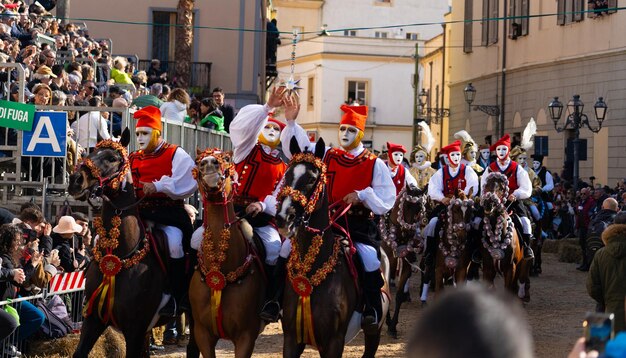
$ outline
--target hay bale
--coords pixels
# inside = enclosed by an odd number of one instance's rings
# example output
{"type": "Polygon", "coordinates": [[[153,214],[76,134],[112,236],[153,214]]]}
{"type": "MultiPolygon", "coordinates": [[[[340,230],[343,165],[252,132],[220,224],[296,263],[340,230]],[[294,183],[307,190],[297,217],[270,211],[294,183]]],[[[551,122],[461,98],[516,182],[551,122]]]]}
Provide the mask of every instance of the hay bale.
{"type": "MultiPolygon", "coordinates": [[[[80,338],[80,334],[71,334],[62,338],[50,340],[41,340],[33,341],[30,347],[29,356],[33,356],[51,358],[71,357],[76,349],[80,338]]],[[[98,340],[90,353],[89,357],[97,358],[104,357],[119,358],[124,357],[125,349],[125,342],[121,334],[109,327],[98,340]]]]}
{"type": "Polygon", "coordinates": [[[560,240],[556,240],[548,239],[543,242],[542,251],[544,253],[551,253],[555,254],[559,252],[559,247],[561,246],[561,242],[560,240]]]}
{"type": "Polygon", "coordinates": [[[560,262],[573,263],[580,262],[582,259],[582,250],[578,244],[563,243],[560,248],[558,253],[560,262]]]}

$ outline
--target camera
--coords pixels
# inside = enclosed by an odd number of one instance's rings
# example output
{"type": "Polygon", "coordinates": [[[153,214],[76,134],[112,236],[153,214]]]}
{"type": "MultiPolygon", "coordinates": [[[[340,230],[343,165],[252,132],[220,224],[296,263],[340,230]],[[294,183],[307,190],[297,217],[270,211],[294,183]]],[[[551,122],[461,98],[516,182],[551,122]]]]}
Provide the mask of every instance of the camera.
{"type": "Polygon", "coordinates": [[[585,342],[585,347],[586,351],[590,351],[594,350],[599,352],[601,354],[604,352],[606,344],[609,340],[613,339],[614,333],[614,313],[588,312],[583,323],[585,342]]]}
{"type": "Polygon", "coordinates": [[[38,235],[36,231],[31,229],[23,228],[22,231],[22,237],[25,243],[29,243],[33,241],[38,238],[38,235]]]}

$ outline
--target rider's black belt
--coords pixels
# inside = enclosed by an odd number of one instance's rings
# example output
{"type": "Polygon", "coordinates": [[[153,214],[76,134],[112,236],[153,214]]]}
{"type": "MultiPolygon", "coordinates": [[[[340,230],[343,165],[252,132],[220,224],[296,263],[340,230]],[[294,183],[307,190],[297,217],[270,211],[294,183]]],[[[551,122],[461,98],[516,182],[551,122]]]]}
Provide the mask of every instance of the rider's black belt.
{"type": "MultiPolygon", "coordinates": [[[[372,211],[364,207],[357,207],[355,208],[353,207],[346,212],[346,216],[353,218],[366,219],[373,219],[374,215],[372,211]]],[[[332,209],[331,211],[331,215],[334,215],[337,211],[337,209],[332,209]]]]}
{"type": "Polygon", "coordinates": [[[146,209],[158,207],[184,207],[184,200],[175,200],[168,198],[160,198],[146,198],[138,205],[142,209],[146,209]]]}

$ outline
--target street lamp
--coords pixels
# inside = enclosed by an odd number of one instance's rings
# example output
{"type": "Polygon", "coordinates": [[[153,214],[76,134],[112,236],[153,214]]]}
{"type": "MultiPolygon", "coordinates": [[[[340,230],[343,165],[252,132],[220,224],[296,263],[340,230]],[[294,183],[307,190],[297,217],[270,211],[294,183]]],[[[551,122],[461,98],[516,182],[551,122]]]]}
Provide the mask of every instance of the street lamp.
{"type": "Polygon", "coordinates": [[[576,192],[578,188],[579,172],[579,143],[580,129],[586,126],[592,133],[597,133],[601,130],[608,108],[602,97],[599,97],[594,106],[594,110],[598,126],[593,128],[586,114],[583,114],[584,104],[580,99],[580,95],[574,95],[567,105],[569,114],[567,116],[563,127],[558,126],[563,110],[563,105],[556,96],[549,104],[548,108],[550,116],[554,123],[555,130],[560,133],[565,130],[574,130],[573,149],[574,164],[573,173],[573,183],[574,189],[576,192]]]}
{"type": "Polygon", "coordinates": [[[428,124],[433,123],[438,124],[446,117],[450,117],[450,110],[446,108],[439,108],[439,97],[438,86],[437,88],[435,102],[435,108],[430,108],[430,90],[422,88],[422,89],[418,96],[419,100],[419,104],[423,114],[426,118],[428,124]]]}
{"type": "Polygon", "coordinates": [[[500,106],[496,105],[471,105],[474,101],[476,93],[476,88],[470,83],[465,87],[464,92],[465,100],[468,104],[469,110],[474,109],[472,110],[477,110],[487,114],[487,115],[496,117],[500,115],[500,106]]]}

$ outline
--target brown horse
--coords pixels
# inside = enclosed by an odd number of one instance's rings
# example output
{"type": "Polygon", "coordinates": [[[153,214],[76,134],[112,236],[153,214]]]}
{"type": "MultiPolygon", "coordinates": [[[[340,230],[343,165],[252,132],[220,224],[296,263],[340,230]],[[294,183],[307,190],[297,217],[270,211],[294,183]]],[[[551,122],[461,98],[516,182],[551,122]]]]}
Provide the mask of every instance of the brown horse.
{"type": "Polygon", "coordinates": [[[483,278],[491,288],[494,284],[494,280],[497,273],[503,275],[505,288],[515,294],[524,301],[530,301],[530,282],[529,277],[530,261],[524,260],[520,237],[503,202],[508,196],[508,179],[502,173],[490,173],[481,196],[481,205],[484,209],[482,248],[483,278]]]}
{"type": "MultiPolygon", "coordinates": [[[[321,357],[342,357],[345,343],[354,337],[360,328],[360,314],[354,312],[361,306],[359,294],[348,265],[348,260],[339,238],[333,233],[329,210],[328,198],[325,187],[325,165],[322,160],[325,153],[325,144],[321,139],[317,142],[315,153],[301,153],[296,141],[292,140],[290,147],[293,158],[284,177],[284,185],[280,192],[277,219],[278,228],[288,237],[292,238],[292,247],[287,270],[290,283],[285,290],[282,322],[284,337],[283,357],[292,358],[300,356],[307,344],[317,348],[321,357]]],[[[380,332],[384,319],[382,319],[376,334],[365,335],[365,346],[364,357],[374,357],[380,340],[380,332]]],[[[388,263],[385,255],[381,252],[381,269],[388,278],[388,263]]],[[[388,308],[388,298],[383,303],[383,318],[388,308]]],[[[388,291],[386,283],[384,289],[388,291]]]]}
{"type": "Polygon", "coordinates": [[[121,331],[126,341],[126,357],[149,357],[148,346],[149,342],[148,337],[151,328],[164,323],[157,314],[158,308],[167,301],[163,296],[167,275],[162,269],[149,243],[138,215],[137,204],[131,178],[128,172],[129,160],[125,149],[130,139],[129,131],[125,129],[120,144],[109,140],[100,142],[94,151],[90,154],[70,177],[68,192],[77,200],[89,200],[96,197],[102,197],[103,201],[101,218],[93,219],[99,238],[94,249],[95,262],[89,266],[86,272],[85,296],[88,300],[84,309],[85,317],[78,346],[73,357],[87,357],[99,337],[108,326],[112,326],[121,331]]]}
{"type": "Polygon", "coordinates": [[[465,282],[467,274],[467,269],[471,259],[471,254],[466,248],[467,237],[470,227],[470,223],[473,218],[473,209],[474,201],[470,198],[472,194],[473,188],[467,197],[463,191],[459,190],[456,198],[452,198],[447,208],[442,228],[443,235],[439,238],[438,248],[436,256],[435,273],[435,293],[438,294],[443,290],[445,280],[452,279],[454,285],[465,282]]]}
{"type": "Polygon", "coordinates": [[[407,186],[398,194],[394,206],[390,212],[388,220],[380,219],[379,228],[382,238],[381,247],[390,259],[390,272],[394,273],[396,288],[395,303],[393,317],[389,309],[386,320],[388,331],[393,337],[397,338],[397,326],[401,304],[409,300],[409,293],[403,291],[416,265],[417,257],[424,247],[417,234],[418,227],[426,217],[425,208],[427,198],[426,191],[413,186],[407,186]]]}
{"type": "Polygon", "coordinates": [[[227,339],[233,341],[235,348],[235,357],[251,357],[256,339],[266,325],[259,317],[265,295],[266,281],[250,242],[244,237],[239,225],[243,225],[236,219],[232,199],[234,192],[235,171],[229,155],[216,149],[210,149],[203,152],[198,151],[194,173],[204,204],[204,234],[201,247],[198,251],[198,268],[192,278],[189,290],[189,294],[194,320],[194,335],[203,357],[215,357],[215,348],[219,339],[227,339]]]}

